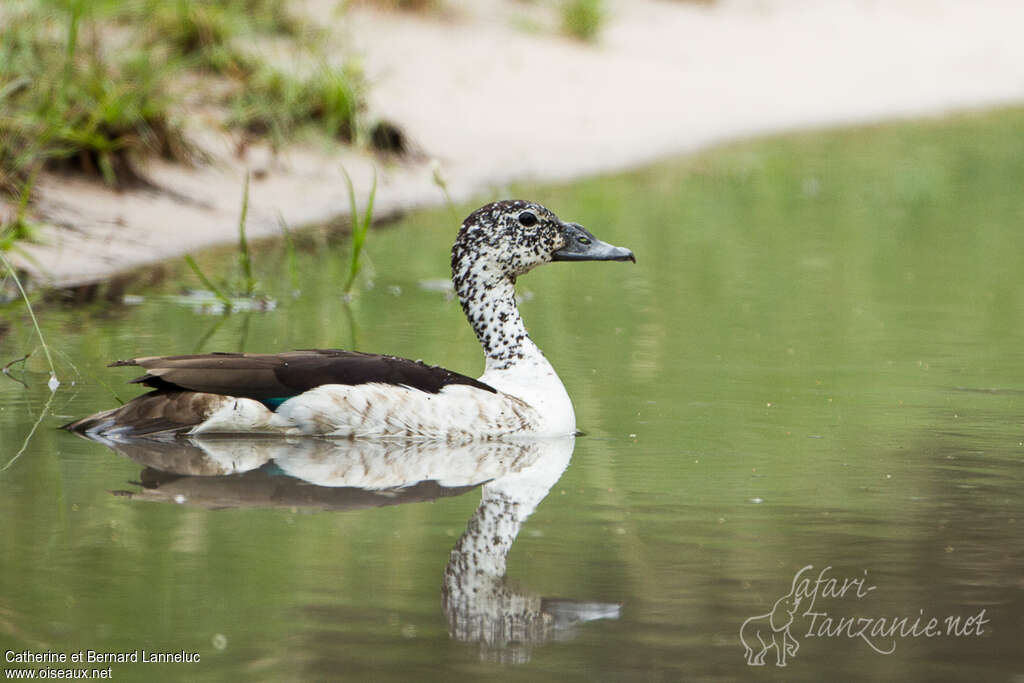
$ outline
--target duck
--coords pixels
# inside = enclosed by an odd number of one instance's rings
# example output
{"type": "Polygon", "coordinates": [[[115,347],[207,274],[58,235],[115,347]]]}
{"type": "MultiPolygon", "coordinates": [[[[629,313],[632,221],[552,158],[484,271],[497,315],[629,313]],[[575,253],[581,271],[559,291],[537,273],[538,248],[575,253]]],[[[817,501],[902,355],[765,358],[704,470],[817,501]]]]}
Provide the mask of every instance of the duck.
{"type": "Polygon", "coordinates": [[[606,261],[637,261],[631,250],[601,241],[578,223],[565,222],[543,205],[527,200],[502,200],[479,207],[463,220],[450,253],[453,290],[485,354],[485,372],[478,378],[397,356],[338,349],[309,349],[275,353],[214,353],[143,357],[114,361],[109,367],[140,367],[146,373],[130,381],[152,389],[120,406],[70,422],[62,428],[89,438],[108,441],[230,434],[420,439],[461,441],[519,436],[563,436],[576,434],[575,414],[570,396],[549,361],[530,337],[516,304],[516,279],[536,267],[553,262],[606,261]]]}

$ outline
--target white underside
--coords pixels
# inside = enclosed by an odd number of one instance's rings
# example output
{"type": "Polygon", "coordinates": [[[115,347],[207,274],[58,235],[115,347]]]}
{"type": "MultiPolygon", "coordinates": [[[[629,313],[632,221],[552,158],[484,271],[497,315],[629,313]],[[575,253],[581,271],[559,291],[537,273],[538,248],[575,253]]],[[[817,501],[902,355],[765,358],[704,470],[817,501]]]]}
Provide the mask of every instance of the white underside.
{"type": "Polygon", "coordinates": [[[225,397],[205,421],[192,430],[192,434],[261,432],[288,435],[321,435],[356,438],[398,438],[441,439],[458,441],[514,435],[556,436],[574,433],[574,421],[566,423],[564,414],[553,420],[545,410],[547,402],[542,401],[540,411],[515,395],[502,392],[493,393],[465,385],[450,385],[434,394],[403,386],[372,383],[360,385],[323,385],[286,401],[274,412],[253,399],[225,397]]]}

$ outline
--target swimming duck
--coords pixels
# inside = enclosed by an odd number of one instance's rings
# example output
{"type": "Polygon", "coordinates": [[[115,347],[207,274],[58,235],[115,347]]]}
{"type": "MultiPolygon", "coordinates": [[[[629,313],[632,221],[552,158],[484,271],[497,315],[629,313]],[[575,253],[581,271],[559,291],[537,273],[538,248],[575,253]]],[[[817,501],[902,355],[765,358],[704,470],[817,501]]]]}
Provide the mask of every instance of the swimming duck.
{"type": "Polygon", "coordinates": [[[113,362],[110,367],[139,366],[147,373],[131,381],[154,389],[121,406],[64,425],[65,429],[85,435],[107,439],[153,438],[178,434],[251,433],[383,438],[392,437],[461,440],[521,435],[550,436],[575,434],[575,416],[570,398],[551,365],[527,333],[515,301],[515,279],[537,266],[554,261],[636,261],[632,251],[602,242],[577,223],[564,222],[544,206],[529,201],[508,200],[487,204],[467,216],[460,229],[451,252],[452,278],[461,306],[486,354],[485,373],[478,379],[404,358],[343,350],[302,350],[276,354],[222,353],[138,358],[113,362]]]}

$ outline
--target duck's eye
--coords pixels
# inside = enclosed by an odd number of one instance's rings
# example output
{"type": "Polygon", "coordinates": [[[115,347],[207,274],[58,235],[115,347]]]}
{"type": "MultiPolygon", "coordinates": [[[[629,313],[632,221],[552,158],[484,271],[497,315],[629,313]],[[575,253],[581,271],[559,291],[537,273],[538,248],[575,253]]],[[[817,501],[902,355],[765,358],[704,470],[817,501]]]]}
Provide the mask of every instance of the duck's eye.
{"type": "Polygon", "coordinates": [[[580,235],[581,236],[577,236],[577,241],[582,244],[585,245],[590,245],[591,241],[588,237],[580,235]]]}
{"type": "Polygon", "coordinates": [[[529,211],[525,211],[519,214],[518,219],[521,225],[525,227],[532,227],[538,223],[538,219],[535,214],[529,211]]]}

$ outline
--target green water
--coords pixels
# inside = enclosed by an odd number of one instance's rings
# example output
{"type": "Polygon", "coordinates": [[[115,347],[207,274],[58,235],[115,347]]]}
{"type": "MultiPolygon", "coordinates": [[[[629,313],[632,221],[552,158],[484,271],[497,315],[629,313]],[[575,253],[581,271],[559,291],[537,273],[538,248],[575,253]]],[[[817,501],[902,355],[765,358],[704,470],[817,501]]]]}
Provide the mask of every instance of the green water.
{"type": "MultiPolygon", "coordinates": [[[[53,428],[135,394],[130,369],[104,369],[109,360],[139,355],[342,346],[419,358],[470,374],[483,371],[480,351],[455,301],[420,282],[444,279],[457,218],[447,209],[414,215],[370,235],[368,276],[347,309],[339,290],[348,269],[346,241],[319,233],[301,240],[293,299],[284,249],[273,245],[254,255],[262,289],[278,302],[274,311],[212,316],[162,297],[179,292],[179,278],[129,288],[141,303],[42,308],[42,329],[58,354],[62,387],[50,397],[41,351],[11,369],[29,388],[0,376],[0,644],[3,650],[199,652],[199,663],[110,664],[114,680],[553,680],[956,680],[1017,680],[1024,675],[1019,635],[1024,631],[1024,427],[1024,110],[741,143],[642,171],[559,187],[518,187],[495,195],[526,195],[637,254],[638,264],[555,264],[521,278],[522,314],[573,397],[581,430],[567,467],[543,452],[523,455],[518,465],[488,449],[458,456],[495,471],[484,495],[507,495],[526,522],[492,551],[508,568],[486,585],[508,599],[478,598],[474,623],[442,598],[450,558],[489,527],[473,475],[380,494],[339,486],[325,471],[370,454],[240,445],[220,461],[201,450],[127,457],[53,428]],[[862,591],[804,597],[788,630],[800,647],[781,669],[771,648],[762,668],[749,667],[739,633],[745,619],[768,614],[807,564],[803,578],[863,579],[862,591]],[[514,609],[539,611],[542,599],[596,602],[605,617],[567,627],[553,618],[515,632],[514,609]],[[816,633],[825,616],[866,618],[871,629],[904,617],[907,636],[865,638],[816,633]],[[958,635],[924,635],[928,618],[980,617],[958,635]],[[230,461],[231,477],[195,477],[230,461]]],[[[0,310],[0,365],[37,346],[24,308],[15,302],[0,310]]],[[[200,258],[210,272],[236,270],[231,253],[200,258]]],[[[444,468],[446,453],[433,453],[424,467],[444,468]]]]}

